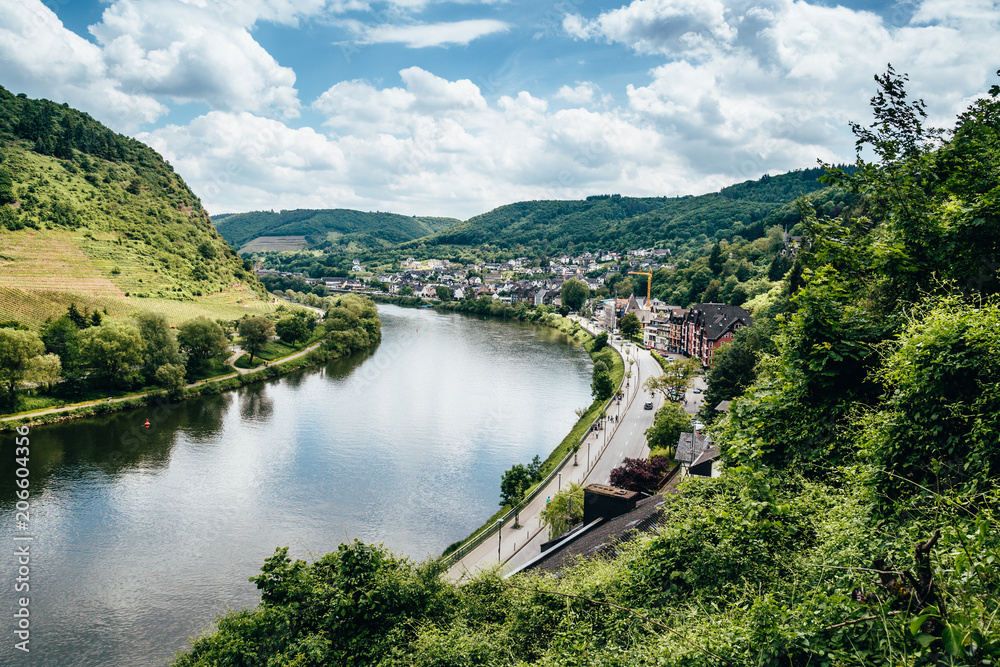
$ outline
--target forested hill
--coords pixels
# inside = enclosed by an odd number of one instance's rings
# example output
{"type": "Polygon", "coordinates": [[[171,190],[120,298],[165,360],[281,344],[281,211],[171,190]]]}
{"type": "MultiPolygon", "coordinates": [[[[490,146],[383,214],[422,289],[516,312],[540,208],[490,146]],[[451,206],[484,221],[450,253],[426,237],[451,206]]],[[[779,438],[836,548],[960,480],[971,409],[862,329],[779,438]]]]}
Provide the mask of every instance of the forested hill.
{"type": "Polygon", "coordinates": [[[351,246],[376,249],[429,235],[455,224],[458,220],[449,218],[419,217],[379,212],[367,212],[345,209],[325,209],[319,210],[299,209],[276,212],[260,211],[215,216],[213,220],[221,234],[236,248],[242,248],[255,239],[262,236],[303,236],[308,244],[326,247],[351,246]]]}
{"type": "Polygon", "coordinates": [[[263,294],[262,288],[235,252],[218,234],[198,198],[156,151],[136,140],[117,134],[86,114],[64,105],[13,94],[0,86],[0,320],[10,318],[30,323],[63,313],[68,303],[123,312],[142,307],[135,298],[191,301],[203,296],[238,290],[232,305],[263,294]]]}
{"type": "Polygon", "coordinates": [[[761,237],[767,225],[784,223],[786,217],[798,220],[792,208],[783,208],[801,196],[823,188],[818,179],[824,171],[820,169],[808,169],[733,185],[718,192],[696,196],[639,198],[616,195],[601,195],[573,201],[533,201],[510,204],[472,218],[420,241],[427,244],[474,245],[488,244],[500,248],[522,248],[542,253],[551,253],[568,249],[622,249],[648,247],[666,242],[682,246],[702,235],[712,239],[721,229],[741,233],[750,228],[757,228],[761,237]]]}

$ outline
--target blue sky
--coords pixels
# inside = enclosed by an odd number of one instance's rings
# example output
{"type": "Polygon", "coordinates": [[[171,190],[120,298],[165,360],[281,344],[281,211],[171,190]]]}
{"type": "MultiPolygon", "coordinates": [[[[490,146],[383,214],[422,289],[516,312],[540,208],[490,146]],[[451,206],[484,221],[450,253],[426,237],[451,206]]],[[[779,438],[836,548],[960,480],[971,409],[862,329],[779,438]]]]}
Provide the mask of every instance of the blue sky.
{"type": "Polygon", "coordinates": [[[173,164],[212,213],[303,207],[341,207],[465,218],[512,201],[617,192],[632,195],[696,194],[767,173],[814,166],[817,160],[849,161],[854,153],[848,120],[867,121],[873,79],[889,63],[911,76],[911,93],[927,100],[932,116],[943,125],[994,81],[1000,42],[1000,7],[992,0],[920,0],[836,3],[783,0],[566,0],[535,2],[500,0],[0,0],[0,84],[15,92],[71,103],[112,127],[151,144],[173,164]]]}

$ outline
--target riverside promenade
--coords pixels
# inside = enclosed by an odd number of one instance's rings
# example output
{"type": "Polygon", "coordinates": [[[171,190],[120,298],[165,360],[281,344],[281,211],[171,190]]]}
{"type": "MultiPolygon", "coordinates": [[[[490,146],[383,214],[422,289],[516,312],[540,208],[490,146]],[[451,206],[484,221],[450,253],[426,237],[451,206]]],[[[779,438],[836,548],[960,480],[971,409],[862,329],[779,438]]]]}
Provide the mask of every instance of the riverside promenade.
{"type": "MultiPolygon", "coordinates": [[[[574,482],[584,485],[591,483],[607,483],[610,471],[621,463],[624,458],[646,457],[649,453],[644,434],[651,424],[655,413],[664,400],[658,393],[654,398],[642,391],[641,384],[649,377],[661,374],[663,370],[649,352],[631,343],[609,341],[625,360],[626,373],[631,370],[623,400],[612,402],[606,414],[619,417],[617,423],[607,422],[605,428],[589,435],[576,454],[577,466],[571,458],[551,481],[520,513],[520,527],[515,529],[512,520],[449,568],[447,575],[452,581],[461,581],[476,571],[502,564],[504,571],[512,571],[540,553],[540,545],[548,539],[547,530],[540,525],[540,514],[549,498],[553,497],[562,486],[574,482]],[[653,401],[653,410],[643,409],[647,401],[653,401]]],[[[580,322],[591,334],[598,334],[588,324],[580,322]]]]}

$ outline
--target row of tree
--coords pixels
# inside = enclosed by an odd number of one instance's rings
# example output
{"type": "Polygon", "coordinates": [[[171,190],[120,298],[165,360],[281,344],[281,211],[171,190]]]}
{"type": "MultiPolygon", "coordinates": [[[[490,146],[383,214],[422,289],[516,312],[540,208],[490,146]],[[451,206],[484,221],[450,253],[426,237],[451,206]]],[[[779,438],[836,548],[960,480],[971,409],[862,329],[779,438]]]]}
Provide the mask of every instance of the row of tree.
{"type": "Polygon", "coordinates": [[[238,332],[241,346],[252,356],[259,354],[277,333],[285,343],[295,345],[310,337],[317,324],[314,317],[299,311],[275,322],[265,317],[246,317],[236,322],[216,321],[201,317],[184,322],[174,330],[162,314],[144,312],[126,320],[112,320],[97,312],[81,312],[72,303],[64,316],[49,322],[37,333],[16,322],[0,323],[0,379],[3,387],[2,400],[6,408],[16,407],[18,390],[44,388],[66,397],[102,389],[115,390],[139,387],[155,387],[176,393],[191,379],[203,376],[230,353],[230,332],[238,332]]]}

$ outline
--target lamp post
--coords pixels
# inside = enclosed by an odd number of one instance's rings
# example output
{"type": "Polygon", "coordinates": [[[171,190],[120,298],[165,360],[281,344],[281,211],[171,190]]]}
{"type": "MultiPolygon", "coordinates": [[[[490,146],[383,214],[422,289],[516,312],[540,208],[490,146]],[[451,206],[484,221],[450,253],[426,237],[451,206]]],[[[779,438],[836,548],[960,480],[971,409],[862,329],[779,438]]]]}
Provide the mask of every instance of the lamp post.
{"type": "Polygon", "coordinates": [[[558,479],[557,486],[557,491],[561,491],[561,472],[557,473],[557,481],[558,479]]]}
{"type": "Polygon", "coordinates": [[[497,519],[498,535],[498,563],[502,562],[501,554],[502,536],[502,520],[497,519]]]}

